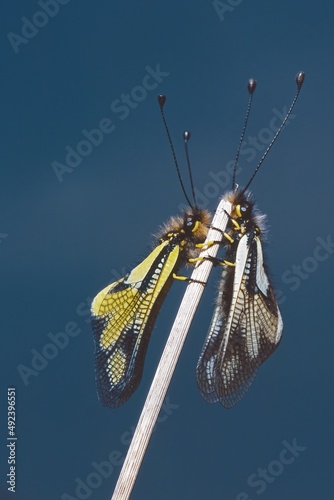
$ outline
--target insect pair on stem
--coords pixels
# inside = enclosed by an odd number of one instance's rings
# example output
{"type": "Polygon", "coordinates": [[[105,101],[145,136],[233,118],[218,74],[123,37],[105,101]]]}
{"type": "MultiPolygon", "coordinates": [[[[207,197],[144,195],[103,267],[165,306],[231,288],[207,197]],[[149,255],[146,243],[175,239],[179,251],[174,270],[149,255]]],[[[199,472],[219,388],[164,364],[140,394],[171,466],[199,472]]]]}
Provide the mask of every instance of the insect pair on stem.
{"type": "MultiPolygon", "coordinates": [[[[252,382],[258,368],[278,346],[282,336],[283,322],[268,275],[262,248],[261,235],[264,230],[264,216],[257,211],[248,188],[289,117],[295,104],[304,80],[304,72],[299,72],[296,77],[297,92],[283,121],[254,171],[245,188],[240,189],[235,182],[235,175],[248,120],[252,98],[256,85],[255,79],[248,82],[249,100],[243,129],[235,161],[231,191],[223,196],[232,204],[227,231],[224,235],[224,245],[226,249],[224,260],[215,259],[214,263],[222,265],[222,272],[216,304],[211,323],[196,369],[197,384],[202,395],[209,402],[220,402],[226,409],[234,406],[245,394],[252,382]]],[[[102,405],[115,408],[125,403],[137,388],[141,380],[147,347],[157,315],[174,280],[181,277],[176,273],[187,263],[196,263],[210,226],[211,214],[197,206],[188,152],[189,132],[184,133],[186,155],[193,200],[191,204],[183,184],[163,109],[166,98],[159,95],[159,105],[173,155],[179,181],[189,206],[182,216],[171,217],[157,236],[157,245],[148,256],[127,275],[103,289],[94,299],[92,305],[92,324],[95,349],[95,366],[98,395],[102,405]]]]}

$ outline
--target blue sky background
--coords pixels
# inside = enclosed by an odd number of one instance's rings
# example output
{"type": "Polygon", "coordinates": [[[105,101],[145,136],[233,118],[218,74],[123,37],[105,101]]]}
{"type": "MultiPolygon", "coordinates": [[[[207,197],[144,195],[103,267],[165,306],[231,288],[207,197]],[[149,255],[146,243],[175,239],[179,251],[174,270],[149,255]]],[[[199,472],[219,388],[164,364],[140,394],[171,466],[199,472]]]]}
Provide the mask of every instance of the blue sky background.
{"type": "MultiPolygon", "coordinates": [[[[227,0],[218,14],[212,2],[146,2],[70,1],[47,7],[52,15],[35,14],[42,10],[37,1],[18,0],[3,7],[1,26],[2,81],[1,104],[2,122],[0,240],[2,271],[1,402],[0,497],[22,500],[110,499],[127,447],[184,290],[184,283],[175,283],[161,311],[152,336],[141,385],[128,403],[115,411],[100,406],[95,391],[92,338],[88,318],[89,299],[148,254],[154,231],[184,202],[156,101],[157,93],[168,94],[166,112],[180,163],[185,166],[181,133],[185,129],[192,131],[191,154],[195,183],[201,203],[213,211],[227,185],[212,184],[214,174],[224,180],[227,163],[234,157],[242,126],[247,100],[246,82],[251,76],[259,81],[246,139],[248,148],[254,136],[262,148],[272,119],[289,105],[296,89],[294,77],[298,70],[306,71],[306,81],[293,116],[251,187],[261,210],[269,216],[268,261],[279,296],[284,323],[284,340],[275,354],[264,364],[246,397],[232,411],[205,402],[197,390],[194,371],[211,317],[219,269],[212,274],[168,391],[168,403],[151,441],[131,498],[136,499],[271,499],[330,499],[333,495],[332,450],[331,432],[333,419],[333,249],[329,243],[334,240],[333,217],[333,32],[334,2],[304,0],[272,2],[227,0]],[[8,387],[17,387],[17,495],[7,493],[6,405],[8,387]],[[76,149],[84,137],[82,130],[93,130],[101,123],[114,129],[80,159],[79,165],[57,178],[52,162],[65,164],[66,146],[76,149]],[[149,67],[165,73],[158,85],[144,96],[136,87],[141,85],[149,67]],[[46,351],[53,357],[23,380],[18,367],[32,368],[33,353],[46,351]],[[132,109],[117,111],[116,100],[131,92],[143,99],[132,109]],[[72,334],[63,350],[50,347],[52,336],[65,330],[72,334]],[[116,462],[103,479],[93,466],[109,460],[112,452],[116,462]],[[283,451],[287,443],[301,447],[294,455],[283,451]],[[78,480],[92,485],[91,490],[76,491],[78,480]],[[40,25],[39,29],[27,28],[24,18],[40,25]],[[267,469],[267,477],[259,482],[259,469],[267,469]],[[23,34],[31,38],[8,38],[8,33],[23,34]]],[[[239,183],[246,183],[259,158],[248,152],[241,155],[239,183]]]]}

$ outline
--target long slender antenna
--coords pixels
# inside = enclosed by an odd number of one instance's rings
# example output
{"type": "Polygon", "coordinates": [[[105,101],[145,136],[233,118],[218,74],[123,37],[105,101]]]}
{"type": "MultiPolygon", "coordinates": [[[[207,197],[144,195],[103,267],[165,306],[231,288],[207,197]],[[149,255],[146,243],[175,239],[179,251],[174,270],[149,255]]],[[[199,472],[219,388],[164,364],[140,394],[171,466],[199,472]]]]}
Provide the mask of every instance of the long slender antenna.
{"type": "Polygon", "coordinates": [[[158,97],[158,101],[160,108],[162,118],[168,138],[173,156],[174,162],[178,176],[180,184],[186,199],[190,207],[192,207],[192,203],[190,201],[185,189],[183,181],[181,176],[180,171],[176,157],[175,151],[167,124],[164,113],[163,108],[166,101],[166,96],[164,95],[159,95],[158,97]]]}
{"type": "Polygon", "coordinates": [[[189,152],[188,143],[191,137],[191,135],[189,131],[184,131],[183,136],[183,137],[185,148],[186,157],[188,170],[190,181],[193,199],[195,208],[197,206],[195,193],[193,179],[192,172],[190,164],[189,152]]]}
{"type": "Polygon", "coordinates": [[[241,149],[243,141],[247,126],[249,116],[251,108],[253,95],[254,92],[256,87],[256,80],[254,79],[249,79],[247,86],[247,87],[249,94],[249,98],[243,128],[240,138],[239,144],[236,155],[233,171],[232,186],[232,190],[234,190],[236,185],[235,182],[236,172],[240,154],[241,149]]]}
{"type": "Polygon", "coordinates": [[[297,91],[292,102],[288,111],[283,121],[263,155],[256,168],[254,172],[246,186],[243,190],[242,193],[246,191],[253,180],[258,171],[267,155],[272,147],[283,128],[287,121],[295,105],[297,100],[305,78],[305,73],[301,71],[296,74],[295,80],[297,85],[297,91]]]}

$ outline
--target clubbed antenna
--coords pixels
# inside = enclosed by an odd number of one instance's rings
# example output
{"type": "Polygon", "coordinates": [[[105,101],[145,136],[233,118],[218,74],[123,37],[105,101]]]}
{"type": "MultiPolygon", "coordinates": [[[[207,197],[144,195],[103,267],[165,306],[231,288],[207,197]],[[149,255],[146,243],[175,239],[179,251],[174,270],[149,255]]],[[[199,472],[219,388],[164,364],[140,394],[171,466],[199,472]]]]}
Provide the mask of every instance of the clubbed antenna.
{"type": "Polygon", "coordinates": [[[244,137],[246,130],[252,103],[252,99],[256,86],[256,80],[254,79],[249,79],[247,86],[249,97],[243,128],[240,138],[239,144],[236,155],[233,171],[232,186],[232,190],[236,189],[235,188],[235,180],[236,172],[240,155],[240,153],[244,137]]]}
{"type": "MultiPolygon", "coordinates": [[[[192,207],[192,203],[190,201],[185,189],[183,181],[181,175],[177,160],[173,144],[167,124],[165,117],[163,108],[166,101],[166,96],[164,95],[159,95],[158,97],[158,101],[160,108],[162,118],[168,138],[170,146],[173,156],[174,162],[179,180],[182,189],[185,197],[190,207],[192,207]]],[[[192,183],[192,178],[191,181],[192,183]]]]}
{"type": "Polygon", "coordinates": [[[292,102],[288,111],[279,128],[267,148],[257,166],[252,176],[243,191],[244,192],[246,191],[253,180],[258,171],[267,155],[274,144],[279,135],[287,121],[295,105],[297,100],[305,78],[305,73],[301,71],[296,74],[295,80],[297,85],[297,91],[292,102]]]}
{"type": "Polygon", "coordinates": [[[184,131],[183,136],[184,143],[185,147],[186,158],[187,162],[188,170],[190,181],[193,199],[195,208],[197,206],[195,193],[193,179],[191,167],[190,163],[189,152],[188,143],[191,137],[191,135],[189,131],[184,131]]]}

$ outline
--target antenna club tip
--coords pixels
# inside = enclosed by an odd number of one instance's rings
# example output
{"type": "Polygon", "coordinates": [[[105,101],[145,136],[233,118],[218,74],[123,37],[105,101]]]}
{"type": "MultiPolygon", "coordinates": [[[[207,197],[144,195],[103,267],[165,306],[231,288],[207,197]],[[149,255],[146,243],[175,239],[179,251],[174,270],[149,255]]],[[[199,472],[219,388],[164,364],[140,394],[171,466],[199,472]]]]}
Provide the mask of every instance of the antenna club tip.
{"type": "Polygon", "coordinates": [[[247,82],[247,87],[249,94],[253,94],[255,90],[257,82],[255,79],[249,79],[248,84],[247,82]]]}
{"type": "Polygon", "coordinates": [[[162,109],[166,101],[166,96],[162,94],[158,95],[158,102],[161,109],[162,109]]]}
{"type": "Polygon", "coordinates": [[[189,131],[184,131],[183,134],[183,139],[186,144],[190,139],[191,137],[191,135],[189,131]]]}
{"type": "Polygon", "coordinates": [[[299,90],[300,90],[302,86],[305,79],[305,73],[303,71],[299,71],[301,72],[298,72],[295,78],[298,89],[299,90]]]}

